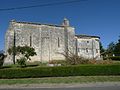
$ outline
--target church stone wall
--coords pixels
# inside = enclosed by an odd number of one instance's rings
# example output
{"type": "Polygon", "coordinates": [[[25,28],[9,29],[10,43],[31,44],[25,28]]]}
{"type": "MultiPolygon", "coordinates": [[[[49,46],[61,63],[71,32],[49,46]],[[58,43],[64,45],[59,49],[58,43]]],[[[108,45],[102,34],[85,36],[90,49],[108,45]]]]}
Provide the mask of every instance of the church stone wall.
{"type": "MultiPolygon", "coordinates": [[[[9,28],[6,33],[6,50],[5,50],[8,55],[7,51],[9,48],[13,46],[14,36],[15,34],[15,45],[18,46],[26,46],[24,45],[30,46],[34,48],[37,54],[36,56],[32,57],[32,61],[34,61],[49,62],[51,60],[63,60],[66,58],[62,55],[64,52],[66,47],[65,42],[66,38],[65,31],[65,26],[48,25],[46,24],[37,24],[33,23],[21,22],[11,21],[10,24],[9,28]]],[[[68,34],[67,43],[69,43],[68,46],[73,52],[72,48],[74,43],[70,42],[73,41],[75,35],[74,30],[74,28],[70,27],[67,28],[68,34]]],[[[12,56],[7,55],[9,56],[9,59],[12,59],[12,56]]]]}
{"type": "Polygon", "coordinates": [[[99,42],[99,38],[93,37],[87,37],[81,38],[77,37],[77,46],[78,56],[79,56],[89,59],[94,59],[99,60],[100,58],[100,51],[99,42]]]}
{"type": "Polygon", "coordinates": [[[70,52],[71,53],[75,53],[75,35],[74,28],[69,27],[67,28],[68,30],[68,49],[70,52]]]}
{"type": "Polygon", "coordinates": [[[12,63],[13,56],[8,55],[7,50],[14,45],[14,38],[15,40],[15,46],[24,46],[26,45],[34,48],[37,54],[36,56],[30,58],[32,59],[31,62],[37,61],[44,62],[49,62],[52,60],[63,60],[66,58],[62,55],[71,53],[76,54],[82,57],[87,58],[95,58],[99,59],[100,57],[99,41],[99,37],[94,36],[80,35],[75,36],[75,28],[71,27],[68,20],[66,19],[65,18],[62,25],[61,25],[43,24],[27,22],[21,22],[11,21],[8,29],[5,36],[5,51],[7,55],[7,57],[5,61],[5,63],[12,63]]]}

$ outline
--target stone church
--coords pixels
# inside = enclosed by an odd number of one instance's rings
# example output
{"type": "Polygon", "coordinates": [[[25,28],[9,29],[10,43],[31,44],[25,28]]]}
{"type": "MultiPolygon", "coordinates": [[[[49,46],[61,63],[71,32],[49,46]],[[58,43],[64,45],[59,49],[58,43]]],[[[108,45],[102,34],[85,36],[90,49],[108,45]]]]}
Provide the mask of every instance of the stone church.
{"type": "Polygon", "coordinates": [[[14,20],[10,21],[9,27],[6,33],[5,38],[5,51],[7,55],[7,57],[5,61],[7,63],[12,63],[12,56],[9,56],[7,52],[7,51],[10,47],[17,46],[22,46],[26,45],[34,48],[37,54],[36,56],[32,57],[32,61],[48,62],[52,60],[64,60],[65,58],[63,54],[61,53],[73,53],[85,58],[91,59],[96,58],[98,61],[100,57],[100,52],[99,43],[100,37],[96,36],[82,35],[76,35],[75,32],[75,28],[71,26],[70,26],[69,22],[70,21],[65,18],[63,21],[64,22],[60,25],[52,24],[45,24],[30,22],[19,22],[14,20]]]}

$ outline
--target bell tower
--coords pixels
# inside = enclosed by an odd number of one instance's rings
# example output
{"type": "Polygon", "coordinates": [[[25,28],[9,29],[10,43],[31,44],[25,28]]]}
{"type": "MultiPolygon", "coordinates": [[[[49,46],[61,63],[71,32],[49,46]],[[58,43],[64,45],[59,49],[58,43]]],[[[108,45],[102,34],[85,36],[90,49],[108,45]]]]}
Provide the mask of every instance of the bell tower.
{"type": "Polygon", "coordinates": [[[67,18],[64,18],[62,25],[65,26],[70,26],[69,21],[67,18]]]}

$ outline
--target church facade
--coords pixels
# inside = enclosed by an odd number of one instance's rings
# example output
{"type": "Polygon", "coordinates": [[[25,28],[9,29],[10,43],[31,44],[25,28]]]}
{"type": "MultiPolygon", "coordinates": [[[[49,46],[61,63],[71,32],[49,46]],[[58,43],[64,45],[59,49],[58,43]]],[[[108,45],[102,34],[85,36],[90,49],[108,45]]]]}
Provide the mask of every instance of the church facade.
{"type": "Polygon", "coordinates": [[[99,39],[101,39],[97,36],[79,35],[75,35],[75,28],[70,26],[69,24],[69,20],[65,19],[64,20],[62,24],[63,25],[48,24],[44,24],[29,22],[19,22],[14,20],[10,21],[9,27],[6,33],[5,38],[5,51],[7,55],[7,57],[5,61],[7,63],[12,63],[12,56],[8,55],[8,54],[7,50],[11,47],[16,46],[24,46],[26,45],[34,48],[37,54],[36,56],[32,57],[32,61],[48,62],[52,60],[64,60],[65,58],[63,54],[64,53],[73,53],[85,58],[94,58],[99,59],[100,57],[99,39]]]}

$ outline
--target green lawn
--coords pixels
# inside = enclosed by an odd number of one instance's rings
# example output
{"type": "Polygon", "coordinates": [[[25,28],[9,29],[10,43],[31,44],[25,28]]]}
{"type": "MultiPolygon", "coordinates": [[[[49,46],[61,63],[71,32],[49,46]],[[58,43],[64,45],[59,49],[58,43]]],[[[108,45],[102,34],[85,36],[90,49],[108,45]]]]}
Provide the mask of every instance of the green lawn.
{"type": "Polygon", "coordinates": [[[44,83],[49,84],[63,84],[61,83],[65,84],[78,83],[83,83],[98,82],[120,82],[120,76],[75,76],[71,77],[54,77],[40,78],[31,78],[17,79],[0,79],[0,85],[4,85],[5,84],[9,85],[18,84],[46,84],[44,83]]]}

